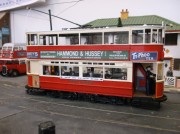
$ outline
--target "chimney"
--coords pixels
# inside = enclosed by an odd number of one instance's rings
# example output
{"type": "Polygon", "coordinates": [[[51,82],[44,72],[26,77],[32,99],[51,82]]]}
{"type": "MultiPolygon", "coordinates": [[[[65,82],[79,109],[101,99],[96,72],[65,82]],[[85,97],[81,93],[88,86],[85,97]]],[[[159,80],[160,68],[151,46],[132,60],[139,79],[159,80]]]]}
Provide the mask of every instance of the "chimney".
{"type": "Polygon", "coordinates": [[[128,15],[129,13],[127,8],[125,11],[122,9],[120,18],[123,20],[123,19],[127,19],[128,17],[128,15]]]}

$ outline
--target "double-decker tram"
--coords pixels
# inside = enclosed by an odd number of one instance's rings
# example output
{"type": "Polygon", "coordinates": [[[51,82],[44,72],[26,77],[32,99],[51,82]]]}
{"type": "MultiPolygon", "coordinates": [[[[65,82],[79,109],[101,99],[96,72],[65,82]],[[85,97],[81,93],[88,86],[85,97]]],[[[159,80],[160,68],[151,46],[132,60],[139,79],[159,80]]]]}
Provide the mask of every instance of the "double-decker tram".
{"type": "Polygon", "coordinates": [[[2,48],[2,50],[0,50],[0,72],[2,76],[17,76],[22,74],[26,74],[26,61],[25,63],[27,55],[26,54],[26,48],[25,44],[23,44],[25,45],[21,44],[5,43],[2,48]]]}
{"type": "Polygon", "coordinates": [[[133,26],[131,27],[101,28],[89,29],[74,29],[58,31],[40,32],[31,32],[27,33],[27,74],[28,76],[27,93],[40,90],[46,91],[58,95],[67,95],[71,97],[75,97],[85,95],[91,100],[95,100],[101,98],[102,96],[106,98],[105,100],[116,102],[120,101],[124,102],[128,100],[132,101],[137,100],[142,101],[146,100],[160,103],[166,100],[167,98],[163,93],[164,89],[163,70],[163,60],[164,56],[163,51],[164,28],[160,26],[133,26]]]}

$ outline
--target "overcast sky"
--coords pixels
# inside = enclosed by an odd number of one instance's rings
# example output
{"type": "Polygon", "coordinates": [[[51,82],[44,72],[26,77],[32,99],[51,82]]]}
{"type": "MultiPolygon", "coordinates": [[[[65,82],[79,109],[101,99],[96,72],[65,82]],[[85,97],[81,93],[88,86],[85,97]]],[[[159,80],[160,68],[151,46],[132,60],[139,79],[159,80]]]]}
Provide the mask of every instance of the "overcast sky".
{"type": "Polygon", "coordinates": [[[180,0],[83,0],[77,3],[73,2],[72,1],[73,0],[48,0],[48,2],[53,3],[55,3],[67,1],[71,1],[73,3],[71,3],[57,4],[49,6],[52,11],[52,13],[65,18],[73,20],[80,23],[85,23],[96,19],[103,18],[112,18],[119,17],[121,9],[128,9],[129,11],[129,15],[131,16],[152,15],[158,15],[174,21],[178,23],[180,23],[180,0]]]}
{"type": "MultiPolygon", "coordinates": [[[[155,15],[157,15],[179,23],[180,23],[180,0],[46,0],[46,4],[39,6],[33,6],[32,8],[43,11],[47,13],[49,9],[51,9],[51,13],[58,16],[74,22],[82,25],[94,20],[104,18],[116,18],[120,16],[120,12],[124,9],[129,9],[129,16],[155,15]]],[[[32,31],[47,31],[50,29],[49,22],[49,16],[32,10],[25,10],[25,6],[23,8],[12,11],[13,16],[11,21],[12,23],[12,31],[14,36],[14,42],[25,42],[25,39],[24,33],[32,31]],[[22,39],[23,35],[24,38],[22,39]]],[[[61,28],[68,28],[77,27],[77,26],[68,22],[52,17],[53,30],[61,30],[61,28]]]]}

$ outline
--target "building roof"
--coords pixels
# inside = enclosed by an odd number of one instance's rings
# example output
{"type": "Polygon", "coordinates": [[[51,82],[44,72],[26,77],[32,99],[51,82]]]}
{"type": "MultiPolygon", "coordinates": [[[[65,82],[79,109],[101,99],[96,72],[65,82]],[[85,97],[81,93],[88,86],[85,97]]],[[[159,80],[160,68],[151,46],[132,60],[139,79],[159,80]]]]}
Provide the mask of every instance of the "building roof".
{"type": "Polygon", "coordinates": [[[115,27],[120,26],[120,20],[122,24],[122,26],[129,26],[142,25],[146,24],[147,25],[162,25],[162,23],[166,24],[167,25],[166,30],[171,31],[176,30],[174,31],[180,30],[180,24],[179,24],[175,22],[159,16],[155,15],[148,15],[144,16],[130,16],[126,19],[119,20],[121,19],[119,18],[112,18],[98,19],[90,22],[84,25],[87,25],[91,27],[115,27]]]}

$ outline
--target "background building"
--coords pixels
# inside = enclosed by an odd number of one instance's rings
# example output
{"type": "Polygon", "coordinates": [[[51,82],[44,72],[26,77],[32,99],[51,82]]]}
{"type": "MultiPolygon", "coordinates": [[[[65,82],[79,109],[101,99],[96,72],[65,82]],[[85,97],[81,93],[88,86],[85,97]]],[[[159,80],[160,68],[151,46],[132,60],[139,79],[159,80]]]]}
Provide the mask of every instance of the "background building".
{"type": "MultiPolygon", "coordinates": [[[[10,40],[14,43],[26,43],[26,37],[24,33],[34,31],[46,31],[50,30],[49,16],[46,14],[37,11],[42,11],[48,13],[49,8],[52,14],[74,22],[82,25],[85,24],[91,25],[92,27],[117,26],[124,25],[122,26],[137,25],[162,25],[162,22],[166,27],[165,53],[165,73],[170,65],[173,67],[175,76],[180,76],[180,54],[178,51],[180,48],[180,28],[179,23],[175,22],[180,22],[179,9],[180,1],[176,0],[158,0],[152,0],[148,3],[143,0],[120,0],[122,1],[116,0],[113,1],[109,0],[74,0],[76,1],[68,0],[64,1],[60,0],[1,0],[0,5],[1,17],[6,10],[7,17],[9,13],[9,21],[7,19],[6,23],[10,22],[10,27],[7,23],[4,30],[4,39],[9,42],[10,40]],[[126,7],[130,12],[124,10],[122,17],[120,11],[126,7]],[[28,5],[31,9],[27,10],[28,5]],[[121,17],[121,21],[118,19],[121,17]]],[[[67,28],[78,27],[78,26],[60,19],[52,17],[53,30],[60,30],[63,28],[67,28]]],[[[1,19],[0,21],[1,25],[5,22],[1,19]]],[[[0,39],[3,38],[0,33],[0,39]]],[[[0,27],[2,29],[3,26],[0,27]]]]}
{"type": "Polygon", "coordinates": [[[10,14],[5,12],[1,12],[0,15],[0,48],[3,46],[1,45],[7,42],[11,42],[10,29],[10,14]]]}

